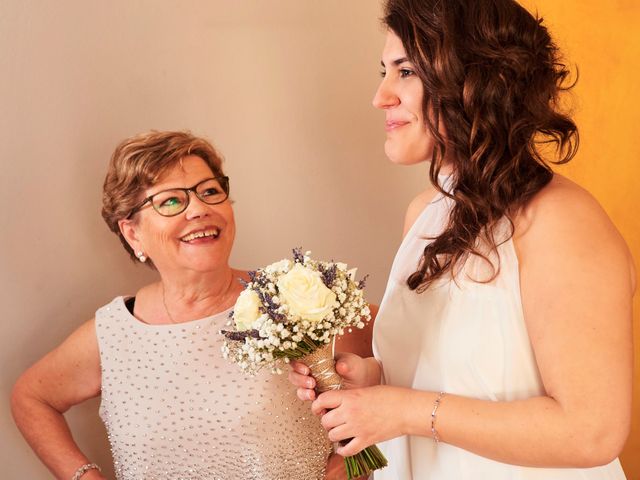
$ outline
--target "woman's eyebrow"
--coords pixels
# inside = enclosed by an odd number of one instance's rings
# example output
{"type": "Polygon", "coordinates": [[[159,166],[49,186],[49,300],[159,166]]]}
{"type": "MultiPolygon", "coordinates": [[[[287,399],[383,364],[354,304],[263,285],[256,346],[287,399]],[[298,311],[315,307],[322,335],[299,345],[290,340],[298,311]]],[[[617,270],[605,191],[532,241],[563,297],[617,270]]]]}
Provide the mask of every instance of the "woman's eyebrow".
{"type": "MultiPolygon", "coordinates": [[[[407,57],[402,57],[392,61],[393,65],[397,66],[401,65],[401,64],[409,61],[407,57]]],[[[381,66],[384,67],[386,66],[384,62],[384,61],[381,60],[381,66]]]]}

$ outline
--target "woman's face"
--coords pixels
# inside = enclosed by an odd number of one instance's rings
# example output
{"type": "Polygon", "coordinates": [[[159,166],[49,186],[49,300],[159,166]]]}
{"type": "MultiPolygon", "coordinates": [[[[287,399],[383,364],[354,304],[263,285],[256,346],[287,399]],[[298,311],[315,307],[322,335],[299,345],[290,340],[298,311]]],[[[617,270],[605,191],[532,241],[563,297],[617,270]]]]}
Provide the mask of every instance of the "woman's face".
{"type": "MultiPolygon", "coordinates": [[[[229,198],[220,204],[208,205],[197,198],[194,193],[190,192],[190,201],[184,212],[171,217],[166,217],[159,214],[148,204],[137,213],[132,220],[123,220],[120,225],[126,239],[135,251],[143,251],[146,256],[153,260],[155,266],[161,274],[189,270],[203,273],[228,268],[228,261],[235,235],[235,224],[233,212],[229,198]],[[205,232],[205,237],[193,238],[193,233],[205,232]]],[[[209,166],[200,157],[192,155],[186,157],[162,177],[158,183],[144,191],[144,198],[170,188],[189,188],[206,179],[214,176],[209,166]]]]}
{"type": "Polygon", "coordinates": [[[424,91],[422,82],[415,73],[414,66],[407,58],[406,52],[400,39],[393,31],[388,30],[386,40],[382,54],[383,78],[373,99],[374,106],[385,111],[385,129],[387,137],[385,144],[385,153],[392,162],[403,165],[412,165],[426,160],[430,160],[434,146],[433,137],[429,134],[424,122],[422,108],[424,91]]]}

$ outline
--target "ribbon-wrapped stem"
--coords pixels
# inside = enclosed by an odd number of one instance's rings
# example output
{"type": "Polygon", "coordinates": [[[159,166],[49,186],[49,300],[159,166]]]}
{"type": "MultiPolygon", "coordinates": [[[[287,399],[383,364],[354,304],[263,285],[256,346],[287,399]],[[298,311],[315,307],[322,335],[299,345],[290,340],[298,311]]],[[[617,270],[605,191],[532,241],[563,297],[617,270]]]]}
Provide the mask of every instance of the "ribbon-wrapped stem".
{"type": "MultiPolygon", "coordinates": [[[[333,353],[333,342],[318,348],[300,359],[309,367],[311,374],[316,381],[316,386],[315,391],[318,394],[331,390],[339,390],[342,385],[342,379],[335,370],[335,361],[333,353]]],[[[366,448],[354,456],[344,458],[345,466],[347,474],[349,480],[355,479],[362,476],[367,476],[373,471],[387,466],[387,460],[375,444],[366,448]]],[[[346,440],[342,442],[345,444],[350,440],[346,440]]]]}

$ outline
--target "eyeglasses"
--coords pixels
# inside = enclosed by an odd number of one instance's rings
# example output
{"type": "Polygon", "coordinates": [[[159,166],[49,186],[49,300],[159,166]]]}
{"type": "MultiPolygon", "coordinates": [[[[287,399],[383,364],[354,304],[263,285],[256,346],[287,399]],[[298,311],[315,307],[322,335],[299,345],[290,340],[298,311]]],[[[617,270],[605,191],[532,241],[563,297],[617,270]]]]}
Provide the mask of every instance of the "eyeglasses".
{"type": "Polygon", "coordinates": [[[160,191],[148,197],[131,211],[127,218],[129,219],[149,202],[157,213],[163,216],[169,217],[177,215],[185,211],[190,202],[190,197],[189,192],[193,192],[198,199],[204,203],[210,205],[220,204],[228,198],[229,194],[229,178],[226,176],[218,176],[220,177],[208,178],[189,188],[176,188],[160,191]]]}

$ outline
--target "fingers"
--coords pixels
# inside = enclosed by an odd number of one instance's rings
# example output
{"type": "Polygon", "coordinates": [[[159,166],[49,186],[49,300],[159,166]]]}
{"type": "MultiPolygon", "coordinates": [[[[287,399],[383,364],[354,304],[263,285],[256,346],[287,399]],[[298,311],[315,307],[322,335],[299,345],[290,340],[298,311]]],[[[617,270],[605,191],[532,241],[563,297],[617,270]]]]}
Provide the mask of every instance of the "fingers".
{"type": "Polygon", "coordinates": [[[344,392],[337,390],[333,390],[331,391],[325,392],[319,395],[317,399],[311,404],[311,408],[312,412],[316,415],[321,415],[324,410],[330,410],[339,407],[341,404],[341,399],[344,392]]]}
{"type": "Polygon", "coordinates": [[[328,439],[333,443],[337,443],[345,440],[347,445],[350,442],[353,436],[348,425],[343,424],[331,429],[328,433],[328,439]]]}
{"type": "Polygon", "coordinates": [[[300,400],[307,401],[312,401],[316,399],[316,394],[314,390],[316,383],[314,378],[309,375],[310,371],[306,365],[300,362],[292,361],[290,364],[291,369],[288,375],[288,379],[294,386],[298,387],[296,391],[297,396],[300,400]]]}
{"type": "Polygon", "coordinates": [[[315,388],[316,383],[313,377],[301,374],[296,371],[290,370],[288,377],[289,381],[296,387],[301,388],[311,389],[315,388]]]}
{"type": "Polygon", "coordinates": [[[334,451],[338,454],[344,457],[347,457],[355,455],[367,447],[367,445],[363,443],[361,439],[355,437],[348,443],[344,446],[339,447],[334,451]]]}
{"type": "Polygon", "coordinates": [[[367,368],[367,362],[361,357],[353,353],[341,352],[336,355],[336,371],[344,380],[344,388],[357,388],[366,386],[367,368]]]}
{"type": "Polygon", "coordinates": [[[321,424],[325,430],[330,431],[335,428],[344,424],[344,420],[340,411],[336,409],[335,410],[331,410],[324,414],[321,419],[321,424]]]}
{"type": "Polygon", "coordinates": [[[300,400],[307,401],[312,401],[316,399],[316,394],[314,390],[313,389],[299,388],[296,391],[297,396],[300,400]]]}
{"type": "Polygon", "coordinates": [[[357,368],[363,359],[359,356],[355,354],[347,352],[338,352],[335,357],[336,359],[336,368],[341,377],[343,374],[348,375],[352,371],[357,368]]]}
{"type": "Polygon", "coordinates": [[[292,369],[293,370],[298,373],[302,375],[310,375],[310,368],[303,363],[295,360],[292,360],[289,364],[292,369]]]}
{"type": "Polygon", "coordinates": [[[341,377],[345,378],[349,378],[351,371],[354,368],[348,364],[350,363],[344,359],[340,359],[336,361],[336,371],[341,377]]]}

